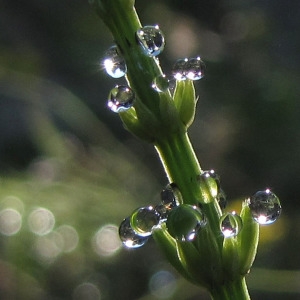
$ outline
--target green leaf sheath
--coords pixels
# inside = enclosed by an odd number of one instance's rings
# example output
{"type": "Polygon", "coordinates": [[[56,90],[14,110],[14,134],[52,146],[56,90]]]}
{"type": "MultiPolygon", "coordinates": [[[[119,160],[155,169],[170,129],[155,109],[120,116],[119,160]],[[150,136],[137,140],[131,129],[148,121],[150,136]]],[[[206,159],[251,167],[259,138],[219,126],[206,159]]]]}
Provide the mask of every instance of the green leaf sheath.
{"type": "Polygon", "coordinates": [[[210,290],[213,299],[216,300],[250,300],[250,298],[247,287],[246,282],[244,277],[238,277],[236,280],[232,281],[227,281],[222,285],[220,285],[216,286],[210,290]]]}
{"type": "Polygon", "coordinates": [[[257,252],[257,248],[259,239],[259,224],[253,220],[250,209],[245,201],[240,215],[242,219],[243,223],[243,227],[241,231],[237,237],[237,241],[238,245],[237,246],[239,254],[240,264],[240,275],[244,275],[248,273],[254,261],[257,252]]]}

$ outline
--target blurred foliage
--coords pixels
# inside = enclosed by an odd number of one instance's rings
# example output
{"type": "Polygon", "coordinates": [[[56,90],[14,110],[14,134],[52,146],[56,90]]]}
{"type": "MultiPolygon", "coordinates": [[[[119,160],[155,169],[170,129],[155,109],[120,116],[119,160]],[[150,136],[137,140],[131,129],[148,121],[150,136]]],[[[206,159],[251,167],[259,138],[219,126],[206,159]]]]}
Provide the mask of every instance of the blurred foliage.
{"type": "MultiPolygon", "coordinates": [[[[115,238],[117,225],[138,206],[157,202],[160,189],[167,183],[152,146],[137,141],[124,130],[118,118],[105,108],[106,96],[115,82],[103,74],[99,61],[103,53],[113,42],[110,34],[89,6],[87,1],[43,0],[14,1],[0,0],[0,246],[0,299],[206,299],[207,294],[190,285],[178,276],[163,259],[152,242],[134,252],[122,249],[115,238]],[[74,249],[65,248],[69,241],[62,231],[70,227],[69,238],[73,235],[74,249]],[[47,217],[32,219],[36,211],[42,211],[47,217]],[[112,234],[110,238],[98,234],[103,228],[112,234]],[[155,279],[165,280],[165,286],[154,285],[155,279]],[[32,221],[38,228],[49,227],[40,232],[33,228],[32,221]],[[153,277],[160,271],[164,271],[164,277],[153,277]]],[[[298,34],[300,11],[298,2],[280,0],[266,1],[191,1],[143,1],[137,0],[136,5],[144,24],[159,23],[166,36],[167,44],[160,62],[167,73],[176,58],[201,55],[207,66],[207,76],[196,85],[200,97],[196,119],[191,128],[190,136],[204,169],[214,168],[221,175],[223,188],[227,194],[231,209],[239,210],[241,200],[262,188],[269,187],[281,198],[284,213],[277,225],[262,228],[261,242],[255,267],[249,277],[249,286],[253,299],[298,299],[300,291],[298,285],[300,261],[299,185],[300,152],[299,59],[300,38],[298,34]]]]}

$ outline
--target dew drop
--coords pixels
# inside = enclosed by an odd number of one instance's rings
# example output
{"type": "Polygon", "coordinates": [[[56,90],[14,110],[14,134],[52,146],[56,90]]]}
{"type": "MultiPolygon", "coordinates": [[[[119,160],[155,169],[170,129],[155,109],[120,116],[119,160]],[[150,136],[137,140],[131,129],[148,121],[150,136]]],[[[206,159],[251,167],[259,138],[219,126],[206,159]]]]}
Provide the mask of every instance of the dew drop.
{"type": "Polygon", "coordinates": [[[152,84],[152,87],[155,91],[160,92],[164,92],[168,90],[169,86],[169,82],[166,76],[164,75],[158,75],[154,80],[152,84]]]}
{"type": "Polygon", "coordinates": [[[165,222],[167,219],[168,215],[170,211],[170,210],[171,209],[166,206],[162,204],[157,204],[159,205],[156,205],[154,209],[155,209],[155,211],[159,214],[160,218],[160,222],[165,222]]]}
{"type": "Polygon", "coordinates": [[[161,191],[161,201],[163,205],[170,209],[175,207],[179,205],[179,193],[180,193],[176,185],[172,183],[167,185],[166,188],[161,191]]]}
{"type": "Polygon", "coordinates": [[[178,59],[175,63],[172,69],[172,74],[176,80],[181,81],[186,79],[186,74],[185,69],[186,71],[186,65],[188,61],[188,59],[186,58],[182,59],[178,59]]]}
{"type": "Polygon", "coordinates": [[[112,89],[109,95],[108,103],[107,104],[110,109],[114,112],[117,113],[127,110],[133,106],[133,104],[135,96],[133,90],[127,86],[122,85],[116,86],[116,87],[112,89]]]}
{"type": "Polygon", "coordinates": [[[106,51],[105,56],[105,57],[102,62],[102,64],[106,70],[107,74],[114,78],[118,78],[122,77],[126,74],[127,70],[127,67],[124,58],[119,54],[118,47],[114,45],[106,51]]]}
{"type": "Polygon", "coordinates": [[[167,219],[166,224],[168,231],[172,237],[178,240],[183,241],[190,241],[194,240],[199,230],[206,225],[206,219],[204,215],[201,210],[197,207],[186,204],[181,204],[183,205],[178,206],[171,210],[167,219]]]}
{"type": "Polygon", "coordinates": [[[253,217],[255,221],[262,225],[266,225],[271,224],[277,220],[280,215],[282,210],[279,198],[272,192],[268,188],[264,191],[258,191],[251,197],[247,201],[253,217]]]}
{"type": "Polygon", "coordinates": [[[205,65],[203,61],[202,61],[200,57],[195,57],[197,58],[190,58],[178,59],[175,63],[172,69],[172,74],[175,79],[180,81],[188,79],[193,80],[198,80],[204,77],[205,65]]]}
{"type": "Polygon", "coordinates": [[[171,210],[172,209],[180,204],[179,200],[180,194],[180,193],[177,187],[174,183],[171,183],[166,186],[161,192],[160,197],[161,195],[161,204],[157,205],[155,209],[158,213],[160,216],[160,222],[166,221],[168,215],[171,210]]]}
{"type": "Polygon", "coordinates": [[[234,212],[230,213],[227,213],[222,216],[220,220],[220,228],[225,238],[229,237],[233,237],[237,235],[240,231],[242,227],[242,221],[241,217],[234,212]]]}
{"type": "Polygon", "coordinates": [[[164,36],[158,25],[154,26],[146,26],[140,29],[136,32],[136,36],[138,41],[142,48],[145,54],[149,56],[156,56],[160,54],[163,50],[164,49],[165,41],[164,36]]]}
{"type": "Polygon", "coordinates": [[[205,65],[203,61],[202,61],[200,57],[195,57],[197,58],[190,58],[187,62],[185,68],[186,77],[191,80],[198,80],[204,77],[205,65]]]}
{"type": "Polygon", "coordinates": [[[207,197],[211,196],[216,198],[218,195],[220,189],[220,185],[219,176],[213,171],[215,170],[211,170],[207,171],[204,171],[200,176],[200,184],[204,184],[204,193],[206,190],[210,192],[210,195],[207,195],[207,197]]]}
{"type": "Polygon", "coordinates": [[[160,216],[156,210],[151,206],[147,206],[149,207],[144,207],[136,209],[132,214],[130,220],[131,227],[135,232],[137,234],[140,236],[145,237],[150,236],[152,232],[152,228],[158,224],[160,220],[160,216]]]}
{"type": "Polygon", "coordinates": [[[122,242],[126,247],[131,248],[138,248],[142,246],[148,241],[148,237],[143,237],[139,235],[137,235],[130,225],[130,217],[129,217],[125,219],[124,219],[121,224],[119,228],[119,235],[122,242]]]}

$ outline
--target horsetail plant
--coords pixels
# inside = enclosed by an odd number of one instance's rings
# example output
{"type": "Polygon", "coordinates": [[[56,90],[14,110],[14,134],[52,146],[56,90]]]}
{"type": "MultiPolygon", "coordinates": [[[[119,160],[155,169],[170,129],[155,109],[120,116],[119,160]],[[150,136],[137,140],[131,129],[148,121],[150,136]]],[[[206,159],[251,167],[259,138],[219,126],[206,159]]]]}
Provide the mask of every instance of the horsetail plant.
{"type": "Polygon", "coordinates": [[[244,201],[240,215],[233,212],[224,212],[226,201],[224,193],[220,186],[220,179],[214,171],[202,171],[186,132],[194,119],[197,100],[193,82],[204,77],[204,65],[200,57],[180,59],[175,63],[172,72],[172,77],[176,84],[174,91],[170,87],[170,80],[163,72],[160,66],[158,56],[164,48],[165,38],[158,25],[142,26],[134,7],[135,0],[89,0],[114,37],[115,44],[106,52],[103,65],[107,73],[114,78],[125,77],[128,84],[114,87],[108,96],[108,107],[119,115],[126,129],[139,138],[153,144],[158,153],[168,179],[169,183],[161,193],[161,203],[136,209],[131,216],[123,220],[119,229],[120,238],[126,247],[135,248],[143,246],[147,241],[152,236],[169,261],[179,273],[189,281],[207,289],[213,299],[226,299],[237,300],[250,299],[246,284],[245,277],[249,272],[255,258],[259,237],[259,224],[272,224],[281,214],[281,207],[278,197],[268,189],[256,193],[244,201]]]}

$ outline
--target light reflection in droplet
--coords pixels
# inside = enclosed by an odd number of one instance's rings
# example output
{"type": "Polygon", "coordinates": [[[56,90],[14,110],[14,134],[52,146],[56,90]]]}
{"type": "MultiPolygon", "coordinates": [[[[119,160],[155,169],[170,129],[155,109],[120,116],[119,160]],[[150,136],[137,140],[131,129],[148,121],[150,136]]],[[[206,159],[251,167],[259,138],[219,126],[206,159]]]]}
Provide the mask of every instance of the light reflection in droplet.
{"type": "Polygon", "coordinates": [[[3,209],[0,213],[0,232],[5,235],[10,236],[16,234],[21,229],[22,221],[22,217],[20,213],[16,210],[11,208],[5,208],[7,209],[3,209]]]}
{"type": "Polygon", "coordinates": [[[151,294],[156,297],[160,299],[169,299],[174,293],[176,289],[176,281],[175,276],[170,272],[165,270],[161,270],[157,272],[151,277],[151,278],[149,282],[149,289],[151,294]]]}
{"type": "Polygon", "coordinates": [[[63,239],[63,244],[62,251],[66,253],[73,251],[77,246],[79,241],[79,237],[77,232],[75,228],[71,226],[67,225],[62,225],[56,229],[56,232],[60,234],[62,239],[63,239]]]}
{"type": "Polygon", "coordinates": [[[119,238],[118,229],[117,225],[107,224],[99,229],[96,233],[93,238],[93,246],[96,253],[101,256],[111,256],[115,254],[122,246],[122,244],[119,238]]]}
{"type": "Polygon", "coordinates": [[[55,232],[52,232],[47,235],[39,236],[36,240],[34,246],[34,253],[36,256],[37,260],[41,261],[45,263],[52,263],[55,259],[61,252],[63,247],[63,240],[60,234],[55,232]]]}
{"type": "Polygon", "coordinates": [[[101,294],[99,289],[96,285],[92,283],[87,282],[79,285],[74,289],[72,299],[75,300],[101,300],[101,294]]]}
{"type": "Polygon", "coordinates": [[[28,218],[28,223],[30,230],[34,233],[38,235],[45,235],[52,231],[53,228],[55,224],[55,218],[52,212],[45,208],[41,208],[41,207],[33,210],[30,214],[28,218]]]}

